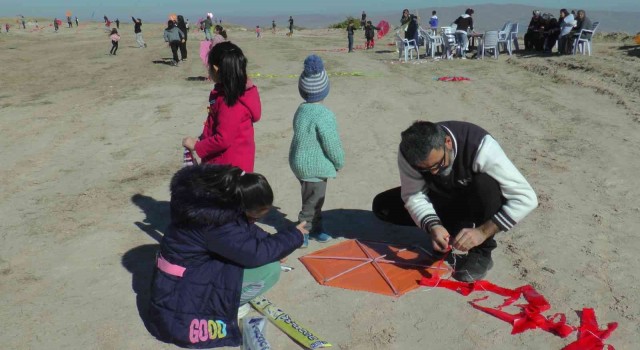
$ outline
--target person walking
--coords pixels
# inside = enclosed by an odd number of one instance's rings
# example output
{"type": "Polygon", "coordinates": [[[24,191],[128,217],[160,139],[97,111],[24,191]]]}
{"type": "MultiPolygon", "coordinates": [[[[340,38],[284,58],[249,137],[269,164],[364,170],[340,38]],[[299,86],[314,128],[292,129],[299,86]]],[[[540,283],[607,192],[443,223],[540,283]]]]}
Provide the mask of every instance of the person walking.
{"type": "Polygon", "coordinates": [[[203,23],[204,23],[204,28],[205,40],[207,40],[211,41],[212,39],[212,29],[211,29],[213,25],[212,21],[211,14],[209,13],[203,23]]]}
{"type": "Polygon", "coordinates": [[[53,24],[54,28],[54,32],[57,33],[59,29],[59,23],[57,18],[54,18],[53,24]]]}
{"type": "Polygon", "coordinates": [[[291,15],[288,21],[289,23],[289,36],[291,37],[293,33],[294,21],[291,15]]]}
{"type": "Polygon", "coordinates": [[[188,27],[187,23],[182,15],[178,15],[177,18],[177,26],[182,32],[184,36],[184,40],[182,40],[179,47],[181,60],[183,61],[187,60],[188,53],[187,50],[188,31],[188,27]]]}
{"type": "Polygon", "coordinates": [[[144,41],[141,28],[142,24],[142,22],[140,18],[136,18],[132,16],[131,18],[132,18],[134,25],[134,30],[136,42],[137,43],[139,48],[145,48],[148,46],[147,45],[144,41]]]}
{"type": "Polygon", "coordinates": [[[116,55],[117,53],[118,47],[118,43],[120,39],[120,36],[116,28],[114,28],[111,30],[110,37],[112,45],[110,52],[111,55],[116,55]]]}
{"type": "Polygon", "coordinates": [[[79,25],[79,21],[77,16],[75,16],[75,22],[77,28],[79,25]]]}
{"type": "Polygon", "coordinates": [[[177,27],[174,21],[170,20],[167,23],[167,27],[164,31],[164,39],[169,45],[171,49],[173,57],[172,60],[172,65],[177,67],[179,62],[178,53],[181,44],[185,39],[184,33],[177,27]]]}
{"type": "Polygon", "coordinates": [[[119,26],[120,22],[118,18],[117,17],[115,21],[116,25],[116,28],[119,29],[119,26]]]}
{"type": "Polygon", "coordinates": [[[275,20],[272,20],[272,33],[275,34],[276,34],[276,24],[275,20]]]}
{"type": "Polygon", "coordinates": [[[67,18],[68,28],[72,28],[72,21],[71,16],[67,16],[67,18]]]}

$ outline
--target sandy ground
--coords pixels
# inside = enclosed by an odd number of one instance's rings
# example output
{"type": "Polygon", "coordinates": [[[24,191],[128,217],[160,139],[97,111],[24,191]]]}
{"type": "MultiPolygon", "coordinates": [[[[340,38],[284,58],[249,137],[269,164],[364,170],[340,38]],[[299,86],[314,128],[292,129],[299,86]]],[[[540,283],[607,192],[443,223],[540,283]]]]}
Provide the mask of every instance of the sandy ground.
{"type": "MultiPolygon", "coordinates": [[[[399,184],[395,154],[400,132],[417,119],[439,120],[458,119],[476,123],[491,131],[540,196],[540,207],[509,233],[498,235],[499,246],[494,255],[496,264],[487,279],[508,288],[530,283],[549,299],[553,312],[565,312],[571,324],[579,324],[575,310],[594,306],[601,325],[616,320],[620,325],[609,340],[618,349],[636,348],[640,331],[639,267],[640,167],[640,49],[621,42],[596,43],[594,57],[502,56],[498,59],[441,61],[423,60],[416,64],[398,64],[396,51],[383,40],[374,50],[351,53],[331,51],[346,46],[344,32],[323,30],[299,32],[291,39],[267,32],[257,41],[253,33],[234,30],[228,35],[245,50],[262,97],[264,117],[256,126],[256,170],[266,175],[274,188],[277,208],[263,225],[270,230],[296,218],[300,203],[299,186],[287,163],[293,113],[300,102],[296,81],[304,58],[314,50],[323,57],[331,78],[331,92],[325,104],[336,113],[346,152],[346,166],[329,185],[325,213],[326,227],[337,236],[429,244],[426,235],[417,229],[392,227],[375,219],[370,210],[373,196],[399,184]],[[433,79],[445,75],[467,76],[472,82],[447,84],[433,79]]],[[[211,83],[199,79],[206,74],[197,54],[199,35],[191,34],[189,60],[177,68],[164,64],[171,52],[162,41],[162,25],[143,26],[148,49],[135,49],[132,26],[120,26],[123,36],[117,56],[108,55],[110,42],[98,23],[77,28],[25,33],[17,30],[1,35],[0,152],[0,345],[6,349],[173,349],[150,336],[144,325],[149,282],[158,241],[168,222],[168,181],[181,164],[181,137],[200,133],[211,83]]],[[[538,330],[511,336],[509,325],[468,306],[468,299],[448,291],[419,289],[399,298],[319,286],[295,257],[322,247],[313,241],[309,249],[296,251],[288,261],[296,270],[282,275],[281,282],[266,296],[340,349],[559,349],[576,338],[563,339],[538,330]]],[[[297,345],[270,324],[266,336],[275,349],[297,349],[297,345]]]]}

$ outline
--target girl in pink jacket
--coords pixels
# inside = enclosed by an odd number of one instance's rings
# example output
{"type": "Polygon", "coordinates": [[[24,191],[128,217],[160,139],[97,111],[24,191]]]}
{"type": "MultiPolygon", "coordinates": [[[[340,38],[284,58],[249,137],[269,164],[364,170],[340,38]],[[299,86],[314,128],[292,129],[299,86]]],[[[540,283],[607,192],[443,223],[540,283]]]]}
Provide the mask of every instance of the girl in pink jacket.
{"type": "Polygon", "coordinates": [[[211,164],[229,164],[238,167],[247,172],[254,172],[255,147],[253,123],[259,121],[261,116],[261,103],[257,87],[247,77],[246,70],[247,60],[240,48],[231,42],[222,42],[211,49],[208,56],[208,64],[209,74],[215,85],[209,96],[209,112],[200,138],[188,137],[183,138],[183,146],[190,150],[196,157],[202,160],[198,163],[211,164]]]}
{"type": "Polygon", "coordinates": [[[112,44],[112,49],[111,47],[110,54],[115,56],[118,48],[118,43],[120,39],[120,37],[116,28],[114,28],[111,30],[110,37],[112,44]]]}

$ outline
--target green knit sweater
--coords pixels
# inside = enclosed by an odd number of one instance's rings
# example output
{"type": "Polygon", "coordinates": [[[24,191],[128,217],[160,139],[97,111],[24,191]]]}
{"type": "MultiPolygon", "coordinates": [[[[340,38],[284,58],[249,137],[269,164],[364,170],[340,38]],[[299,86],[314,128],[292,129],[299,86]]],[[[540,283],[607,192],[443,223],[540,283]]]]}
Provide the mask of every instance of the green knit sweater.
{"type": "Polygon", "coordinates": [[[336,171],[342,168],[344,164],[344,153],[337,127],[335,116],[328,108],[319,103],[302,103],[298,108],[294,116],[293,129],[294,134],[290,148],[289,159],[290,167],[297,178],[303,180],[313,180],[336,177],[336,171]]]}

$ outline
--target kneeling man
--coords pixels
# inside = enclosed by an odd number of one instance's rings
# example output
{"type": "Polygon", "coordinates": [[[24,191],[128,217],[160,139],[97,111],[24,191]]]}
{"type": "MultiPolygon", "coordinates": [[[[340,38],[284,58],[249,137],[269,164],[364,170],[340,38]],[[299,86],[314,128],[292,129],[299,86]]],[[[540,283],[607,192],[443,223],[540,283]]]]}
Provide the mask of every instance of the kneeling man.
{"type": "Polygon", "coordinates": [[[468,122],[450,121],[434,123],[425,121],[417,121],[402,133],[398,156],[398,163],[402,186],[381,193],[374,199],[373,210],[377,217],[385,221],[400,225],[416,225],[428,233],[432,240],[434,251],[443,253],[452,248],[469,253],[462,259],[458,259],[454,279],[470,282],[483,278],[492,266],[491,252],[497,245],[493,236],[500,231],[508,231],[538,206],[536,195],[531,186],[506,155],[496,140],[484,129],[468,122]]]}

